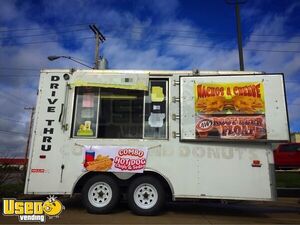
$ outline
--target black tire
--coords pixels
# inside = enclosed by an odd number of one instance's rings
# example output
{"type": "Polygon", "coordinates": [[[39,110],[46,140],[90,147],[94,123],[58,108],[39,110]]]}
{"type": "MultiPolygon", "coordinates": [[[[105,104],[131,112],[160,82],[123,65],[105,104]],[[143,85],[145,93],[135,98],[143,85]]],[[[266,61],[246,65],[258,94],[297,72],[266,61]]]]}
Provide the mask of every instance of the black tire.
{"type": "Polygon", "coordinates": [[[164,188],[162,184],[159,180],[152,176],[140,176],[133,180],[129,186],[128,191],[128,202],[129,206],[133,213],[140,215],[148,216],[152,215],[156,215],[162,212],[165,202],[165,192],[164,188]]]}
{"type": "Polygon", "coordinates": [[[119,187],[115,179],[109,176],[102,174],[100,174],[93,177],[86,182],[82,190],[82,195],[83,203],[86,209],[90,213],[103,214],[111,212],[117,204],[119,200],[120,192],[119,187]]]}

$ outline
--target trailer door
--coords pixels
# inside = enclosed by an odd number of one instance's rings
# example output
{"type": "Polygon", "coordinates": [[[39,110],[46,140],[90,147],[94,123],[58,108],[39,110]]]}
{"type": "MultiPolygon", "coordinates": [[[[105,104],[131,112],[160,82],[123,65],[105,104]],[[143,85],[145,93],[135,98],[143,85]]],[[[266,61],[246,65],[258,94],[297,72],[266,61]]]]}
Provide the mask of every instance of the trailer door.
{"type": "Polygon", "coordinates": [[[41,72],[40,81],[33,129],[30,147],[30,153],[27,174],[25,189],[25,193],[60,193],[63,189],[65,177],[64,170],[67,165],[65,164],[64,160],[63,147],[65,142],[68,137],[67,126],[65,122],[66,101],[68,90],[67,82],[65,78],[68,75],[63,72],[54,72],[50,73],[46,72],[41,72]]]}
{"type": "Polygon", "coordinates": [[[197,188],[194,193],[202,198],[253,199],[260,200],[273,199],[275,185],[273,177],[274,173],[274,165],[272,151],[268,142],[275,141],[289,141],[289,133],[283,79],[282,74],[268,74],[270,75],[206,76],[180,76],[180,142],[190,145],[194,161],[197,166],[194,170],[197,175],[197,188]]]}

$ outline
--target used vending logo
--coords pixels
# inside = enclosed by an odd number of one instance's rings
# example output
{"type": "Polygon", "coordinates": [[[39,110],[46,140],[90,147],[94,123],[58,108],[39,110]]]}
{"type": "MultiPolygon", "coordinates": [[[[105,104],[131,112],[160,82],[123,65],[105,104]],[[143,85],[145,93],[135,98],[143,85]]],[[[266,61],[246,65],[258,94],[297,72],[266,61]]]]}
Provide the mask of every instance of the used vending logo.
{"type": "Polygon", "coordinates": [[[53,196],[50,196],[46,201],[38,200],[25,200],[7,199],[3,199],[3,210],[2,214],[5,216],[17,216],[20,222],[46,222],[46,216],[51,219],[54,218],[58,218],[61,213],[65,208],[62,203],[53,196]]]}

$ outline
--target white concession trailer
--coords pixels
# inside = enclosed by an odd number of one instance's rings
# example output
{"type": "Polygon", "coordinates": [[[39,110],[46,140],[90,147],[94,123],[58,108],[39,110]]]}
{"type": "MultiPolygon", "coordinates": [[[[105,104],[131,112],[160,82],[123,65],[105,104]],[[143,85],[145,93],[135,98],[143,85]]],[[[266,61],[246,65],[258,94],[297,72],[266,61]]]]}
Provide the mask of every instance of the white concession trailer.
{"type": "Polygon", "coordinates": [[[247,71],[167,71],[125,70],[41,70],[38,97],[30,146],[30,154],[25,189],[25,194],[38,194],[71,195],[81,191],[84,205],[90,213],[107,213],[117,205],[120,198],[124,193],[132,212],[142,215],[151,215],[159,213],[166,200],[201,199],[254,200],[274,200],[276,196],[276,188],[274,176],[274,164],[271,146],[273,142],[289,141],[289,128],[283,74],[266,73],[247,71]]]}

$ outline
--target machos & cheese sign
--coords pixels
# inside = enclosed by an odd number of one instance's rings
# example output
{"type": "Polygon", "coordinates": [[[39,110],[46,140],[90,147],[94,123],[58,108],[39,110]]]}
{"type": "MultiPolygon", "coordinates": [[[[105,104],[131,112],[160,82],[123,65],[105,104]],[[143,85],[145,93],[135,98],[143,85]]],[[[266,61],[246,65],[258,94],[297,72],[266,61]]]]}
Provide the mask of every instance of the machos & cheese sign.
{"type": "Polygon", "coordinates": [[[265,115],[264,86],[262,82],[242,82],[238,83],[201,83],[195,84],[195,133],[196,139],[253,139],[267,139],[265,115]]]}

